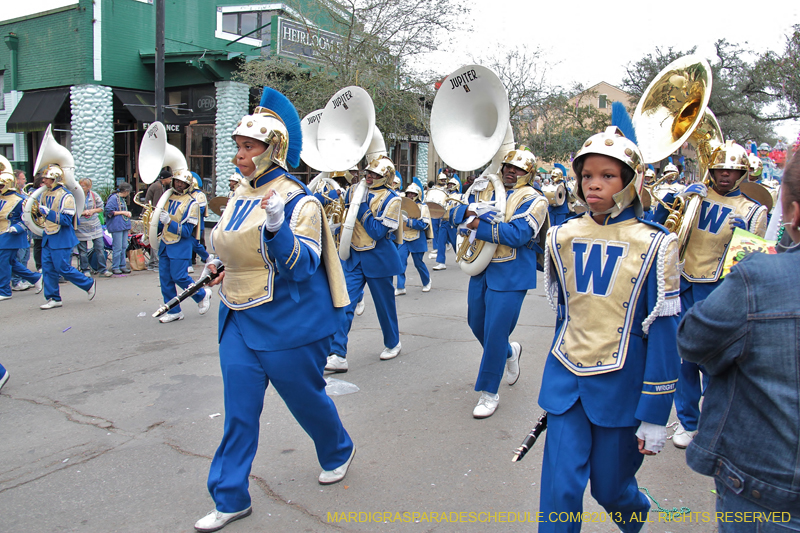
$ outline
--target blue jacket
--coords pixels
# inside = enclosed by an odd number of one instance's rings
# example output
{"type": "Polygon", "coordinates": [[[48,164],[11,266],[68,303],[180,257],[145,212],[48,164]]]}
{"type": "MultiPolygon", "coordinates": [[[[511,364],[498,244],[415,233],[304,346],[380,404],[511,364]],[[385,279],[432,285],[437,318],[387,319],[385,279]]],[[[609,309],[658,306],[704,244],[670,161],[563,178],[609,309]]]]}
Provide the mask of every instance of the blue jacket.
{"type": "Polygon", "coordinates": [[[800,252],[797,248],[780,255],[753,254],[738,264],[717,288],[703,301],[696,303],[686,314],[678,330],[678,350],[683,359],[702,365],[711,378],[705,394],[698,432],[686,453],[688,465],[698,473],[715,477],[740,496],[770,510],[800,514],[800,350],[800,283],[800,252]]]}
{"type": "MultiPolygon", "coordinates": [[[[381,222],[371,210],[369,206],[374,196],[371,189],[366,198],[360,205],[358,213],[358,223],[362,224],[368,235],[376,241],[376,247],[370,250],[360,251],[352,249],[349,258],[341,263],[345,271],[351,272],[360,264],[366,278],[378,278],[395,276],[404,272],[404,267],[401,263],[397,246],[394,241],[395,232],[381,222]]],[[[384,215],[385,207],[388,202],[388,198],[377,214],[378,218],[384,215]]],[[[356,187],[351,187],[346,196],[348,208],[350,198],[356,187]]],[[[394,191],[390,191],[390,197],[398,196],[394,191]]]]}
{"type": "Polygon", "coordinates": [[[0,234],[0,249],[24,249],[29,247],[27,236],[27,228],[21,218],[24,201],[24,197],[17,192],[9,191],[0,196],[0,210],[2,210],[5,202],[12,200],[18,200],[17,205],[12,209],[8,215],[9,230],[13,226],[17,232],[7,232],[0,234]]]}

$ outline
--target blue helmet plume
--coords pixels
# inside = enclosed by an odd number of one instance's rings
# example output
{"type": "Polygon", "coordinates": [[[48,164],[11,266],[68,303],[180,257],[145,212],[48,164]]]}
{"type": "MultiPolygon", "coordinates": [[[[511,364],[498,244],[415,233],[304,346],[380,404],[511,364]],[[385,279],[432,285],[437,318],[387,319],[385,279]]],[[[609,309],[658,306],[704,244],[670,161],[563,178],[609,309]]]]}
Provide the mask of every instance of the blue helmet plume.
{"type": "Polygon", "coordinates": [[[635,144],[637,144],[635,129],[624,105],[620,102],[613,102],[612,107],[612,112],[611,121],[612,125],[618,127],[622,132],[624,136],[635,144]]]}
{"type": "Polygon", "coordinates": [[[294,105],[281,93],[276,90],[269,87],[264,87],[261,100],[259,105],[274,112],[280,117],[287,129],[289,140],[287,154],[287,163],[293,167],[297,167],[300,162],[300,155],[302,148],[302,136],[300,119],[294,105]]]}
{"type": "Polygon", "coordinates": [[[565,168],[563,164],[557,163],[553,165],[562,171],[562,172],[565,179],[567,178],[568,174],[566,167],[565,168]]]}

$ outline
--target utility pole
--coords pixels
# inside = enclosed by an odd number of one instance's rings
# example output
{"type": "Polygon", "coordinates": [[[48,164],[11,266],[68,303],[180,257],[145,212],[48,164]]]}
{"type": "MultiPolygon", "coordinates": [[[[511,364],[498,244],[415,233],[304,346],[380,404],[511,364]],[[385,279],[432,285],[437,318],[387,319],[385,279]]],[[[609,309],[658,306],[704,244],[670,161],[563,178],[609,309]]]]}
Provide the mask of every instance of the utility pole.
{"type": "Polygon", "coordinates": [[[155,116],[157,121],[163,122],[164,117],[165,95],[165,52],[164,48],[165,36],[165,11],[164,0],[155,0],[156,8],[156,32],[155,55],[155,116]]]}

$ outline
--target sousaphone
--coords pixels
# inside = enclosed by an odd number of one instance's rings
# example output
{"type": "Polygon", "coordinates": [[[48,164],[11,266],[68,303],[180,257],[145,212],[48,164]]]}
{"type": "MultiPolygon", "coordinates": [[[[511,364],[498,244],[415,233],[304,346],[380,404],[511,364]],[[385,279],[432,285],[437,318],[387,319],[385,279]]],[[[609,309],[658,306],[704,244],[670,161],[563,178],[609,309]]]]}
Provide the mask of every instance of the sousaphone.
{"type": "MultiPolygon", "coordinates": [[[[450,74],[443,82],[436,95],[431,111],[431,138],[436,150],[448,166],[463,172],[471,171],[489,162],[490,164],[481,176],[488,178],[495,192],[496,205],[501,213],[505,214],[506,194],[502,179],[498,174],[503,159],[508,152],[514,149],[514,139],[509,120],[510,113],[507,93],[499,77],[488,68],[478,65],[466,65],[450,74]]],[[[457,261],[463,271],[471,276],[481,273],[490,263],[498,244],[477,240],[463,239],[457,255],[457,261]]]]}
{"type": "MultiPolygon", "coordinates": [[[[45,169],[48,165],[55,164],[59,166],[63,173],[63,185],[73,195],[75,202],[75,214],[73,218],[73,227],[77,228],[85,203],[85,194],[75,177],[75,163],[71,152],[56,141],[52,133],[52,125],[48,125],[41,144],[34,167],[34,173],[38,173],[45,169]]],[[[47,189],[47,186],[41,186],[26,199],[23,205],[22,219],[29,229],[38,236],[43,235],[44,218],[36,216],[38,209],[38,200],[47,189]]]]}

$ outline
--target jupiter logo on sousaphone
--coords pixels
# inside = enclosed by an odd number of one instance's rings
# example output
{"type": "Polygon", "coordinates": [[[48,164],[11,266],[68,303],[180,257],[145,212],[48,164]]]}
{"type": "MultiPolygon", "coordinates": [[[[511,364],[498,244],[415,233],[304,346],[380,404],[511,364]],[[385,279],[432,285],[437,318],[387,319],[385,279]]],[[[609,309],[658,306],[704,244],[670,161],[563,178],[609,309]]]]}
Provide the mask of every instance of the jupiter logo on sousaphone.
{"type": "Polygon", "coordinates": [[[448,78],[451,84],[451,90],[453,90],[463,86],[465,92],[470,92],[469,85],[468,87],[467,82],[473,81],[478,79],[478,75],[474,69],[470,69],[465,71],[460,74],[452,75],[448,78]]]}

